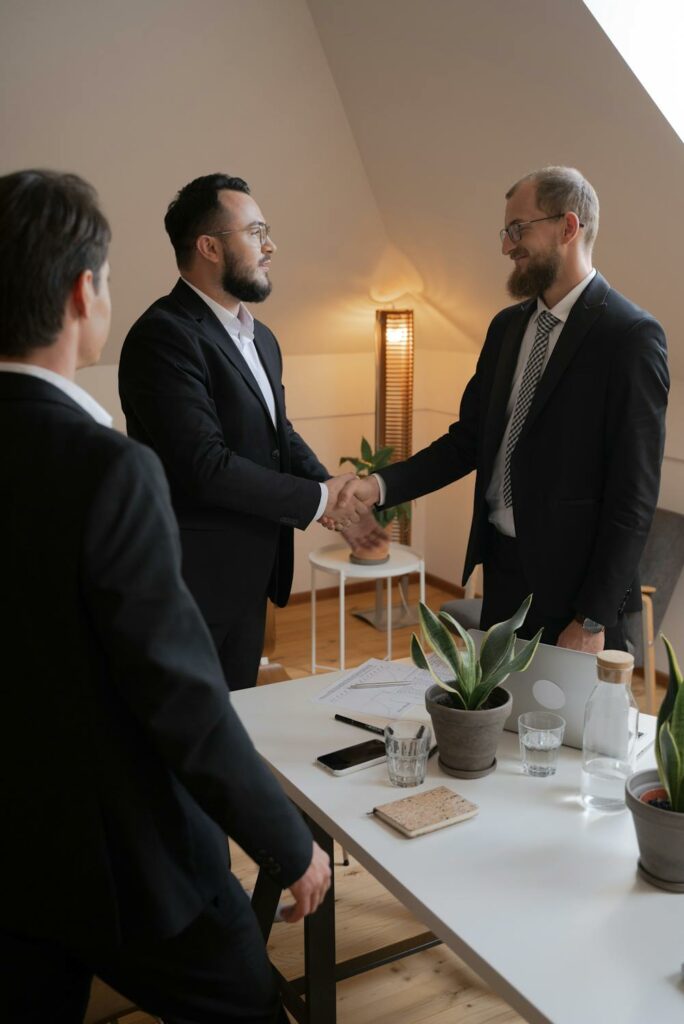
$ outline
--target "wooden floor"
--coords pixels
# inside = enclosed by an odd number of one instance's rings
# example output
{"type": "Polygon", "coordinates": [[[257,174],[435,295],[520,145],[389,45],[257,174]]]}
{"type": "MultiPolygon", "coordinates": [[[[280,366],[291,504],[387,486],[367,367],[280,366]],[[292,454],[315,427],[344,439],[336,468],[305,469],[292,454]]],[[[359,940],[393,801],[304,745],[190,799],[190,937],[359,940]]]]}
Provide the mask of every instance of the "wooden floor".
{"type": "MultiPolygon", "coordinates": [[[[495,994],[453,953],[441,946],[341,983],[338,987],[338,1024],[519,1024],[523,1019],[495,994]]],[[[355,861],[343,868],[339,849],[336,858],[336,907],[338,959],[345,959],[426,930],[419,922],[355,861]]],[[[310,675],[310,603],[302,601],[277,612],[275,650],[271,660],[280,662],[292,678],[310,675]]],[[[286,977],[297,977],[303,970],[302,925],[274,925],[268,952],[286,977]]],[[[347,614],[347,668],[370,658],[385,656],[386,635],[347,614]]],[[[318,661],[337,665],[338,606],[336,597],[318,602],[318,661]]],[[[253,863],[239,850],[233,864],[236,874],[247,888],[251,888],[257,873],[253,863]]],[[[411,629],[395,630],[393,640],[395,658],[408,655],[411,629]]],[[[368,592],[349,596],[347,609],[371,607],[375,594],[368,592]]],[[[427,603],[435,609],[453,596],[428,584],[427,603]]],[[[125,1016],[125,1024],[150,1024],[152,1017],[137,1013],[125,1016]]],[[[410,586],[410,601],[417,601],[417,584],[410,586]]],[[[643,685],[635,679],[635,695],[643,694],[643,685]]]]}

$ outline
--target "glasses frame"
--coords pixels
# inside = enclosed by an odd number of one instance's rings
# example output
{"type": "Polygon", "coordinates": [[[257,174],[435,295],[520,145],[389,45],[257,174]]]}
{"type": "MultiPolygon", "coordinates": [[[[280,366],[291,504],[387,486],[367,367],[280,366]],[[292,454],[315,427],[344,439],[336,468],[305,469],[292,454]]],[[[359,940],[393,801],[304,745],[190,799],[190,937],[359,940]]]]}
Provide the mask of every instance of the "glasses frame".
{"type": "Polygon", "coordinates": [[[264,246],[266,242],[270,237],[271,226],[263,222],[254,222],[240,229],[229,229],[218,231],[205,233],[211,237],[215,237],[237,233],[252,232],[255,238],[258,235],[260,247],[264,246]]]}
{"type": "MultiPolygon", "coordinates": [[[[557,220],[566,216],[566,212],[534,219],[524,222],[516,222],[500,230],[499,235],[501,244],[507,236],[512,244],[516,244],[521,240],[524,228],[536,223],[552,220],[557,220]]],[[[586,225],[579,221],[579,227],[582,228],[586,225]]]]}

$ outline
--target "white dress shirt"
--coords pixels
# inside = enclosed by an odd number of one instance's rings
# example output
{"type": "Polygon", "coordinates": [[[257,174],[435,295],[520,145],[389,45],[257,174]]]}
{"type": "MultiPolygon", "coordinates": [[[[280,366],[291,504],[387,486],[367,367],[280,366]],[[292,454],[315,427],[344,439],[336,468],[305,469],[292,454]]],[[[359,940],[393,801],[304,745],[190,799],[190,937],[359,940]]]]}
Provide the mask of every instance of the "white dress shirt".
{"type": "MultiPolygon", "coordinates": [[[[220,322],[244,359],[261,392],[270,414],[273,424],[277,429],[275,401],[271,385],[254,343],[254,318],[241,302],[236,316],[184,278],[184,282],[207,304],[220,322]]],[[[324,483],[320,483],[321,499],[313,519],[317,521],[324,512],[328,499],[328,488],[324,483]]]]}
{"type": "Polygon", "coordinates": [[[9,372],[32,376],[43,380],[58,388],[89,414],[95,421],[104,426],[111,427],[113,422],[111,417],[97,401],[73,381],[44,367],[31,364],[0,361],[0,372],[9,372]]]}
{"type": "Polygon", "coordinates": [[[537,301],[537,312],[530,318],[523,336],[506,411],[506,424],[502,440],[494,462],[491,478],[486,497],[489,508],[489,520],[499,532],[511,537],[515,537],[515,531],[513,507],[506,508],[503,493],[505,465],[505,454],[512,421],[512,416],[527,361],[531,352],[536,334],[538,317],[542,311],[547,310],[560,321],[554,326],[549,335],[542,376],[563,328],[576,301],[596,274],[596,270],[592,269],[590,273],[561,300],[550,311],[540,296],[537,301]]]}

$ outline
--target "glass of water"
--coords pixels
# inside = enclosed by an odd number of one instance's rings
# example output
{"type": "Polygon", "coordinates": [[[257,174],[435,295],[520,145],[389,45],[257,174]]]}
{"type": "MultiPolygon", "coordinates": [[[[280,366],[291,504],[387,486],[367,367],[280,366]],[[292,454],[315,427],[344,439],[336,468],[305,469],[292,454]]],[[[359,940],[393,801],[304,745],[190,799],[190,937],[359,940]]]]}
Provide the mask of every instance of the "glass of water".
{"type": "Polygon", "coordinates": [[[520,715],[518,719],[518,729],[523,772],[528,775],[543,777],[555,774],[557,767],[558,753],[562,743],[565,726],[565,721],[561,716],[545,711],[532,711],[520,715]]]}
{"type": "Polygon", "coordinates": [[[385,741],[389,779],[392,785],[400,787],[415,787],[424,782],[428,757],[431,743],[431,730],[429,725],[413,721],[397,721],[385,727],[385,741]]]}

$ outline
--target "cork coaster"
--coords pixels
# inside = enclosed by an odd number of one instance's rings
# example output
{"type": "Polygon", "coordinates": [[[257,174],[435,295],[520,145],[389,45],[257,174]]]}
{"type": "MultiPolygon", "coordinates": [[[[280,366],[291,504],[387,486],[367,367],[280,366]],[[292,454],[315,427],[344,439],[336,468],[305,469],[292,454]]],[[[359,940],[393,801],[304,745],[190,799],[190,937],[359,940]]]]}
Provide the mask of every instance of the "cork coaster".
{"type": "Polygon", "coordinates": [[[480,807],[444,786],[439,786],[422,793],[410,796],[375,807],[373,813],[406,836],[411,838],[431,832],[470,818],[478,813],[480,807]]]}

